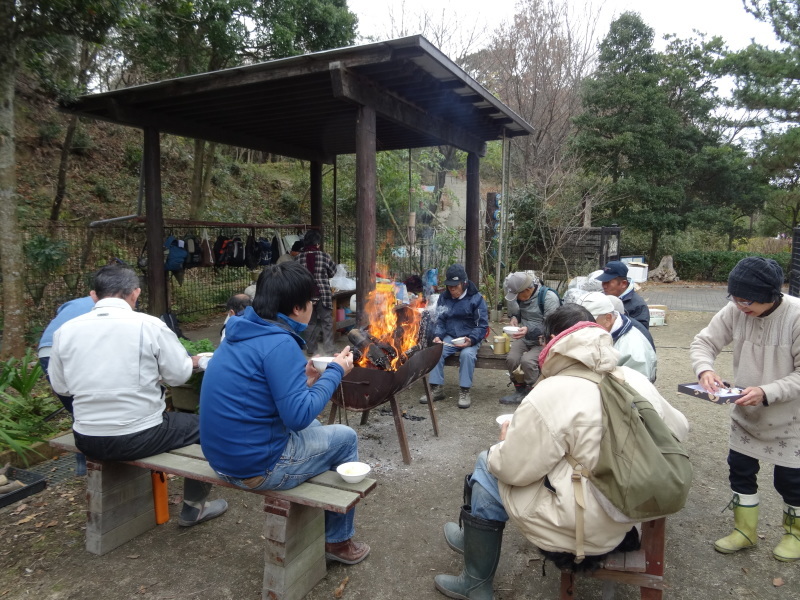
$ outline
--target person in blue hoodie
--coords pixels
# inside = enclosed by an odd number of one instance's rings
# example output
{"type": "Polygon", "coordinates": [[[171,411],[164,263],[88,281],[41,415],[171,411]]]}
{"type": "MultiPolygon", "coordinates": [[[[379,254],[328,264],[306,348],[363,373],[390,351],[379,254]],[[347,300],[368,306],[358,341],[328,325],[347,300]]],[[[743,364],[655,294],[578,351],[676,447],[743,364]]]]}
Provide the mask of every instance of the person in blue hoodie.
{"type": "MultiPolygon", "coordinates": [[[[457,406],[461,408],[469,408],[471,404],[470,391],[479,347],[488,329],[488,312],[486,302],[474,283],[468,280],[465,268],[458,263],[447,268],[445,284],[447,290],[440,295],[436,309],[436,320],[433,343],[444,343],[442,356],[430,375],[431,390],[434,402],[446,398],[443,390],[445,358],[459,351],[459,379],[460,391],[457,406]]],[[[427,403],[427,396],[423,395],[420,399],[420,403],[427,403]]]]}
{"type": "MultiPolygon", "coordinates": [[[[258,279],[252,305],[239,317],[228,321],[225,338],[208,364],[201,389],[200,432],[202,450],[210,465],[220,477],[236,486],[253,490],[284,490],[293,488],[313,477],[347,462],[358,460],[357,433],[343,424],[322,426],[316,418],[331,398],[343,377],[353,368],[353,357],[348,346],[338,354],[323,373],[318,372],[303,353],[305,342],[300,334],[306,329],[317,301],[315,281],[309,271],[296,261],[266,266],[258,279]]],[[[354,541],[354,509],[345,514],[325,512],[326,558],[346,564],[355,564],[365,559],[371,549],[366,543],[354,541]]]]}

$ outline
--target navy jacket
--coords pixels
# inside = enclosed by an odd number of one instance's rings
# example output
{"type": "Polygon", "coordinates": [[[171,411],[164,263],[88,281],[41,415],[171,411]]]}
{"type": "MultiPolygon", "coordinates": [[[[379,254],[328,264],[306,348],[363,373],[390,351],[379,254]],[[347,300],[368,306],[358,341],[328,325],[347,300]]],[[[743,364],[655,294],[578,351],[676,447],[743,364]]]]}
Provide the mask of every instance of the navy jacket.
{"type": "Polygon", "coordinates": [[[645,329],[649,329],[650,314],[648,306],[641,297],[636,292],[630,289],[620,297],[623,303],[625,309],[625,313],[632,319],[637,321],[643,325],[645,329]]]}
{"type": "Polygon", "coordinates": [[[448,289],[441,293],[438,301],[436,310],[437,318],[435,328],[435,336],[443,340],[447,334],[453,338],[465,336],[469,338],[473,346],[477,346],[485,337],[488,327],[488,312],[486,302],[472,281],[468,281],[466,296],[461,300],[452,298],[448,289]]]}

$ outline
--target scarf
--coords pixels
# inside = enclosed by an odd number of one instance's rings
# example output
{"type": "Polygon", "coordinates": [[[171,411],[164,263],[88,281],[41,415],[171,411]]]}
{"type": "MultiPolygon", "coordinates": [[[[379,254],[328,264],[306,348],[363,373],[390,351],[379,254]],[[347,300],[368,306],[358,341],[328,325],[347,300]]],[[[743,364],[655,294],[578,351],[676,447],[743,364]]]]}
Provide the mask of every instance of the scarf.
{"type": "Polygon", "coordinates": [[[633,326],[631,320],[628,316],[624,315],[620,315],[622,322],[622,326],[617,330],[611,333],[614,343],[616,343],[619,338],[627,333],[633,326]]]}
{"type": "Polygon", "coordinates": [[[316,252],[319,251],[319,246],[315,245],[304,246],[306,266],[308,270],[313,274],[311,275],[316,275],[316,252]]]}

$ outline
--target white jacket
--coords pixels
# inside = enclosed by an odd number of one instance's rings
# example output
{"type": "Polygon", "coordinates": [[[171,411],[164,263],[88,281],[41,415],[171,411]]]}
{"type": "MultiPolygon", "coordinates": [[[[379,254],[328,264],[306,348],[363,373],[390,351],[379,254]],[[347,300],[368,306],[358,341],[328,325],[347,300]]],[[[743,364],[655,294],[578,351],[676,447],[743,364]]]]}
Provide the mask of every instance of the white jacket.
{"type": "MultiPolygon", "coordinates": [[[[575,498],[571,479],[573,471],[564,456],[568,452],[588,468],[593,468],[598,461],[600,440],[603,435],[601,397],[597,384],[578,377],[559,375],[567,367],[580,363],[601,374],[613,373],[627,382],[650,401],[679,440],[688,434],[688,421],[664,399],[646,377],[626,367],[617,367],[618,353],[613,347],[611,335],[597,325],[582,323],[558,336],[543,350],[542,379],[521,403],[514,415],[504,441],[494,445],[490,450],[488,460],[489,469],[498,479],[503,504],[510,518],[530,541],[543,550],[575,553],[575,498]]],[[[631,526],[616,522],[609,517],[590,492],[586,497],[585,526],[585,554],[590,555],[605,554],[617,546],[631,526]]]]}
{"type": "Polygon", "coordinates": [[[192,360],[173,332],[159,318],[133,311],[125,300],[118,298],[106,298],[97,302],[93,310],[62,325],[55,334],[49,366],[51,385],[57,393],[74,397],[74,430],[81,434],[95,436],[118,436],[139,432],[161,423],[165,404],[161,382],[173,385],[185,383],[192,373],[192,360]]]}

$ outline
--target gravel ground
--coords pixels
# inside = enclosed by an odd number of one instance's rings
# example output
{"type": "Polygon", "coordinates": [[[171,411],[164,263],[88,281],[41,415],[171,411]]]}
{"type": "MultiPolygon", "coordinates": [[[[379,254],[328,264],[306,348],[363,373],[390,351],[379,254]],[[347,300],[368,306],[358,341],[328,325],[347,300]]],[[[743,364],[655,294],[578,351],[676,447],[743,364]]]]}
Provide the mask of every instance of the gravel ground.
{"type": "MultiPolygon", "coordinates": [[[[83,550],[84,481],[75,479],[51,487],[27,502],[0,509],[3,547],[0,551],[0,598],[52,599],[260,599],[263,562],[260,503],[256,497],[224,488],[214,491],[232,505],[226,516],[188,530],[178,529],[174,519],[101,558],[83,550]]],[[[508,411],[496,401],[508,391],[503,371],[477,370],[471,409],[457,409],[456,369],[446,368],[447,400],[436,403],[441,436],[434,437],[427,408],[417,402],[423,388],[419,382],[397,397],[407,416],[423,418],[404,420],[413,459],[409,466],[402,461],[391,415],[375,409],[367,425],[359,425],[358,415],[349,414],[349,423],[359,431],[361,459],[371,464],[379,487],[358,506],[357,537],[373,546],[370,558],[356,566],[331,565],[326,578],[308,595],[309,600],[329,599],[345,577],[349,577],[344,599],[443,598],[433,587],[434,574],[458,572],[462,561],[443,541],[442,524],[457,518],[464,475],[472,470],[476,455],[497,439],[496,416],[508,411]]],[[[781,502],[771,484],[771,468],[762,469],[762,518],[759,525],[760,547],[728,557],[712,551],[713,540],[728,533],[732,513],[722,511],[729,498],[726,461],[727,408],[676,393],[677,384],[693,380],[687,349],[693,335],[710,320],[712,312],[669,312],[667,326],[652,329],[659,353],[658,387],[665,397],[688,416],[692,428],[688,446],[695,469],[694,485],[685,510],[668,519],[667,542],[666,599],[750,598],[755,599],[799,598],[800,565],[776,562],[770,552],[781,536],[781,502]]],[[[557,598],[560,573],[549,564],[544,574],[538,551],[509,524],[495,581],[497,600],[557,598]]],[[[578,598],[601,598],[601,585],[591,579],[578,583],[578,598]]],[[[718,362],[721,375],[731,376],[731,355],[726,351],[718,362]]],[[[617,598],[639,598],[637,589],[621,585],[617,598]]],[[[171,481],[172,493],[180,492],[180,480],[171,481]]]]}

